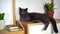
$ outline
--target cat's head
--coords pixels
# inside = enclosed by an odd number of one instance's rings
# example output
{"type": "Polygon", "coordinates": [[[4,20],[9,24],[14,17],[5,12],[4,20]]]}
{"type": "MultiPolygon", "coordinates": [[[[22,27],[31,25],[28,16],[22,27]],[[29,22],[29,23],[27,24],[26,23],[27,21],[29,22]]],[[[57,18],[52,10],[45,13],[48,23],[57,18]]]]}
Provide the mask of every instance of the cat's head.
{"type": "Polygon", "coordinates": [[[30,17],[28,15],[28,10],[27,12],[28,8],[20,8],[19,6],[19,9],[20,21],[29,21],[30,19],[30,17]]]}
{"type": "Polygon", "coordinates": [[[22,15],[26,15],[28,12],[28,8],[20,8],[19,6],[19,14],[22,15]]]}

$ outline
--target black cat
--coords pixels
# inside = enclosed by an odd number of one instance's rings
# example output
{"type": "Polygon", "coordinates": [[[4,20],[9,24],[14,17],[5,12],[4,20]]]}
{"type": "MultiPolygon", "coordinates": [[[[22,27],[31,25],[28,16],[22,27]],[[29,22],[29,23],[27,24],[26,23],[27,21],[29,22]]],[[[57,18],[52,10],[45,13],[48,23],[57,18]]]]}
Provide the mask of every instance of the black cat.
{"type": "Polygon", "coordinates": [[[35,23],[42,21],[45,25],[44,30],[46,30],[49,24],[49,22],[51,22],[55,33],[58,33],[58,31],[55,19],[52,18],[44,14],[38,13],[28,13],[27,9],[29,8],[23,9],[19,7],[19,9],[20,21],[31,21],[35,23]]]}

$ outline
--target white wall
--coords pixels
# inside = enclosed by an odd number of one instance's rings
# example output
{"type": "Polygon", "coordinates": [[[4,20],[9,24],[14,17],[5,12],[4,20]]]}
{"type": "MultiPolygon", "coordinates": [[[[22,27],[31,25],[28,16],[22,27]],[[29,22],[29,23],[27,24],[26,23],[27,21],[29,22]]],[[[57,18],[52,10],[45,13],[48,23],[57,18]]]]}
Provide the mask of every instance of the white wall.
{"type": "Polygon", "coordinates": [[[0,12],[4,12],[5,14],[5,25],[13,24],[13,13],[12,9],[13,11],[12,4],[12,0],[0,0],[0,12]]]}
{"type": "Polygon", "coordinates": [[[43,10],[43,6],[41,2],[43,1],[40,0],[17,0],[17,7],[28,8],[30,13],[31,12],[33,11],[34,13],[36,11],[41,12],[45,11],[43,10]]]}
{"type": "Polygon", "coordinates": [[[1,10],[1,1],[0,3],[0,12],[1,10]]]}
{"type": "Polygon", "coordinates": [[[55,6],[53,7],[58,9],[54,9],[55,12],[54,16],[56,19],[60,19],[60,0],[54,0],[54,1],[55,6]]]}

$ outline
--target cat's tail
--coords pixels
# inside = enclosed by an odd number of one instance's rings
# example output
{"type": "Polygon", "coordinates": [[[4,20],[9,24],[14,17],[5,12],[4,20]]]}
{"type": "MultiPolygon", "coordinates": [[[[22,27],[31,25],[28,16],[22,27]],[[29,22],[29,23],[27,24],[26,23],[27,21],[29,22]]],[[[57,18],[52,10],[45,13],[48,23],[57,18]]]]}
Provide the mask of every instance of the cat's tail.
{"type": "Polygon", "coordinates": [[[58,31],[55,19],[51,18],[50,19],[50,20],[52,23],[53,28],[55,33],[58,33],[58,31]]]}

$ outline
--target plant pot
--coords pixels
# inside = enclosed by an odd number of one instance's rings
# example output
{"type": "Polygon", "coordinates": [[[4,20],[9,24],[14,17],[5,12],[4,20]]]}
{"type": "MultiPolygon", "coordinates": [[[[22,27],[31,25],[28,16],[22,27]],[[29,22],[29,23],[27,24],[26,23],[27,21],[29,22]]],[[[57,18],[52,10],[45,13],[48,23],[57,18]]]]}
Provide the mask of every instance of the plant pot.
{"type": "Polygon", "coordinates": [[[0,30],[4,29],[5,25],[5,20],[0,20],[0,30]]]}
{"type": "Polygon", "coordinates": [[[53,18],[54,14],[54,12],[47,12],[46,14],[51,17],[53,18]]]}

